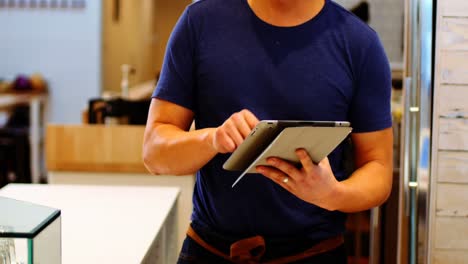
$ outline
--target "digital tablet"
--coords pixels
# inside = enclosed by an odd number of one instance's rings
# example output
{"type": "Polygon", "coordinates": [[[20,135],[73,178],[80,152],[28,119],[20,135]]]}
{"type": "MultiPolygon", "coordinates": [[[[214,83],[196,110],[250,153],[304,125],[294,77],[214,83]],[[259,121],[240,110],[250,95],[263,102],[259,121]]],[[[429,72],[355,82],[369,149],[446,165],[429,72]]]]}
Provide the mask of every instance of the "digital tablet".
{"type": "Polygon", "coordinates": [[[314,162],[318,163],[324,158],[338,145],[342,142],[351,131],[350,123],[345,121],[301,121],[263,120],[257,125],[243,142],[223,165],[223,169],[234,171],[242,171],[241,175],[236,181],[233,186],[247,173],[255,173],[255,167],[259,165],[266,165],[265,161],[267,157],[275,156],[283,158],[293,162],[298,162],[295,150],[299,148],[305,148],[308,152],[314,162]]]}

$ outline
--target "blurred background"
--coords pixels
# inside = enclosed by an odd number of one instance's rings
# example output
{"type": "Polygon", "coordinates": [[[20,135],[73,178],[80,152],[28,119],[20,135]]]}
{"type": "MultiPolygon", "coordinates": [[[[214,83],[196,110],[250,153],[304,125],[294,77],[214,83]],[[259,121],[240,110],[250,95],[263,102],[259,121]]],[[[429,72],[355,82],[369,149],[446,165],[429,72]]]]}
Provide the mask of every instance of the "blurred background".
{"type": "MultiPolygon", "coordinates": [[[[140,130],[145,123],[151,94],[157,81],[169,36],[179,16],[191,0],[114,0],[92,1],[79,0],[18,1],[0,1],[0,78],[4,101],[0,123],[2,139],[5,143],[0,150],[2,184],[24,182],[59,184],[144,185],[148,184],[177,186],[183,189],[179,209],[182,220],[179,237],[183,239],[191,208],[191,197],[194,180],[193,175],[175,179],[171,176],[148,179],[140,162],[140,141],[117,138],[119,133],[130,133],[125,124],[140,130]],[[135,150],[123,150],[116,146],[119,141],[134,146],[135,150]],[[99,153],[89,153],[90,144],[100,149],[99,153]],[[103,143],[112,136],[116,142],[107,145],[103,143]],[[99,128],[114,129],[103,133],[99,128]]],[[[395,94],[400,94],[403,59],[403,31],[404,13],[403,0],[338,0],[340,4],[354,13],[378,32],[391,62],[397,87],[395,94]]],[[[371,211],[351,215],[348,222],[347,245],[351,263],[368,263],[369,257],[371,211]]],[[[395,96],[395,106],[401,98],[395,96]]]]}
{"type": "MultiPolygon", "coordinates": [[[[192,207],[191,199],[195,175],[176,177],[169,175],[153,177],[144,168],[141,158],[141,145],[151,94],[158,80],[168,38],[179,16],[192,1],[178,0],[0,0],[0,188],[8,184],[22,183],[53,186],[116,186],[137,187],[146,186],[179,188],[180,194],[175,204],[176,220],[170,220],[177,226],[166,237],[176,236],[173,252],[178,252],[188,223],[192,207]]],[[[456,201],[467,201],[467,185],[468,135],[466,126],[468,71],[468,3],[461,0],[335,0],[378,32],[391,63],[392,75],[392,109],[394,125],[394,182],[391,196],[383,206],[348,216],[346,243],[350,263],[468,263],[468,241],[456,232],[447,234],[443,231],[455,225],[466,232],[468,207],[456,201]],[[437,190],[444,194],[436,197],[437,190]]],[[[67,231],[67,223],[63,221],[63,228],[67,231]]],[[[167,241],[159,236],[158,241],[167,241]]]]}

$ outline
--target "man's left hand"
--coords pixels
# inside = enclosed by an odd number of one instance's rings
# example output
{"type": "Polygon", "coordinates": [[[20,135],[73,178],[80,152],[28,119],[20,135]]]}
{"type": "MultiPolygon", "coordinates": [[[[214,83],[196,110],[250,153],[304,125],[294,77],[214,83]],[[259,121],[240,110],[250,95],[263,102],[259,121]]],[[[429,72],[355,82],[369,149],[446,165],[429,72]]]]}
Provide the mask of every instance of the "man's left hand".
{"type": "Polygon", "coordinates": [[[333,197],[339,187],[340,183],[336,179],[332,171],[328,158],[323,159],[319,164],[314,164],[306,150],[302,149],[297,149],[296,153],[303,167],[299,169],[289,162],[279,158],[273,157],[268,158],[267,161],[270,166],[257,166],[257,172],[272,180],[299,198],[305,201],[329,210],[334,210],[333,201],[333,197]]]}

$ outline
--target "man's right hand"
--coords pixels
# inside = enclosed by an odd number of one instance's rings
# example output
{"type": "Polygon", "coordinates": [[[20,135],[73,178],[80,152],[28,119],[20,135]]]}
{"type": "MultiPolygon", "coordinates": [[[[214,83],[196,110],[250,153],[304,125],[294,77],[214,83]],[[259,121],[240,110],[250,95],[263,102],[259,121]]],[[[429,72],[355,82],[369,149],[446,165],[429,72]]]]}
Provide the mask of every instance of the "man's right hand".
{"type": "Polygon", "coordinates": [[[244,109],[231,115],[223,124],[215,129],[212,133],[212,145],[215,150],[219,153],[229,153],[234,151],[244,140],[248,136],[252,129],[256,126],[259,121],[255,115],[248,110],[244,109]]]}

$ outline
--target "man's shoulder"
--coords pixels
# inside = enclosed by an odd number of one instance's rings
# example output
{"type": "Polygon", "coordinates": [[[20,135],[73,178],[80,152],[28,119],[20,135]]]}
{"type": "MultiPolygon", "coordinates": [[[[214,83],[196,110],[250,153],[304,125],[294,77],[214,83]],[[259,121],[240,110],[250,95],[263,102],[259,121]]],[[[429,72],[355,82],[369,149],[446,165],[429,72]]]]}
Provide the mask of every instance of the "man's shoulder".
{"type": "Polygon", "coordinates": [[[372,28],[359,18],[349,11],[331,0],[327,0],[329,4],[329,10],[327,20],[333,40],[339,42],[340,46],[346,53],[350,60],[351,65],[355,67],[355,71],[358,71],[366,57],[370,56],[379,55],[380,53],[384,53],[383,47],[378,35],[372,28]]]}
{"type": "Polygon", "coordinates": [[[226,12],[233,11],[232,9],[236,7],[241,5],[241,1],[237,0],[200,0],[193,3],[188,6],[188,11],[195,16],[210,15],[220,14],[222,12],[226,12]]]}
{"type": "Polygon", "coordinates": [[[186,14],[187,18],[199,40],[203,39],[209,35],[214,36],[218,34],[211,34],[217,32],[221,34],[225,31],[238,26],[242,22],[245,17],[245,4],[240,0],[200,0],[189,5],[186,10],[186,14]]]}
{"type": "Polygon", "coordinates": [[[337,28],[347,35],[347,39],[355,39],[360,43],[369,41],[372,42],[378,41],[378,36],[376,32],[367,24],[351,12],[340,5],[330,0],[330,7],[332,10],[333,18],[336,23],[337,28]]]}

